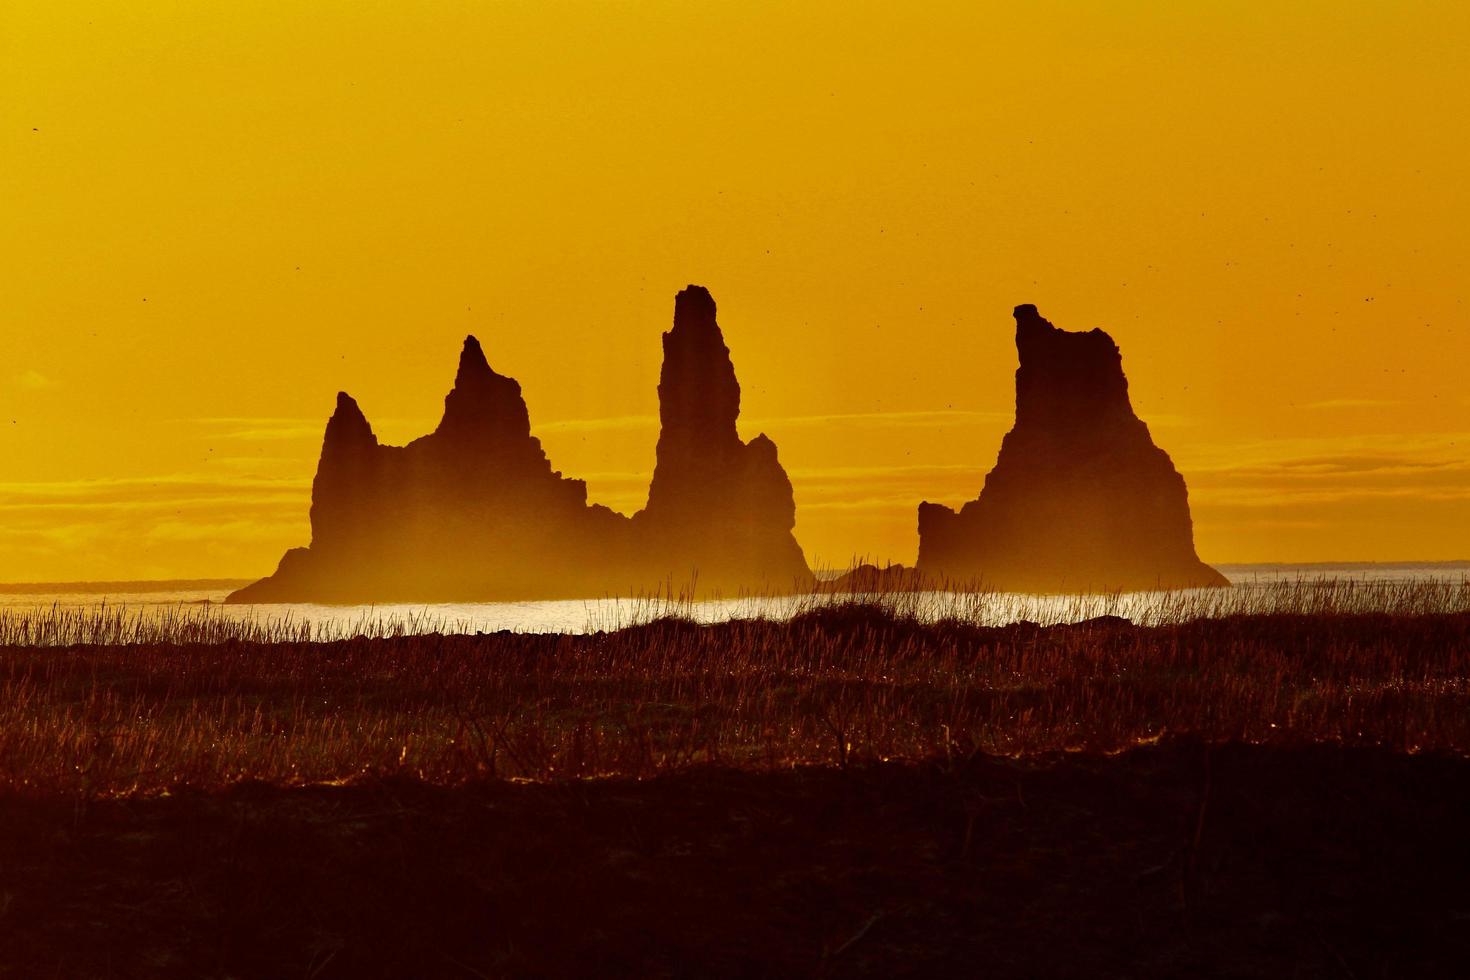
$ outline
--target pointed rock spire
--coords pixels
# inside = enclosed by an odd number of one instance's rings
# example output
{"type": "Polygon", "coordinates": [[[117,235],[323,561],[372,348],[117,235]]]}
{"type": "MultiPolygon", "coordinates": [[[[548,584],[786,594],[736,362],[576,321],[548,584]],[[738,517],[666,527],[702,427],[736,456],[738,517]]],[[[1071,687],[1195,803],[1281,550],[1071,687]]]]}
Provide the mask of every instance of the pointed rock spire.
{"type": "Polygon", "coordinates": [[[716,319],[716,303],[703,286],[690,285],[676,295],[673,328],[663,335],[663,358],[659,386],[661,431],[660,458],[664,444],[680,444],[685,453],[724,455],[739,443],[736,426],[740,408],[740,389],[728,349],[716,319]]]}
{"type": "Polygon", "coordinates": [[[512,379],[498,374],[490,367],[477,337],[466,336],[461,352],[453,388],[446,397],[444,415],[435,432],[457,443],[475,444],[483,448],[507,448],[530,439],[529,414],[518,383],[512,379]]]}
{"type": "Polygon", "coordinates": [[[377,447],[377,439],[369,423],[355,400],[345,392],[338,392],[336,400],[335,409],[327,424],[323,444],[323,457],[377,447]]]}
{"type": "Polygon", "coordinates": [[[494,373],[491,369],[478,339],[473,335],[467,335],[460,354],[454,387],[470,386],[494,373]]]}
{"type": "Polygon", "coordinates": [[[334,412],[326,426],[320,458],[313,485],[310,519],[314,546],[333,547],[350,538],[364,504],[363,492],[370,492],[380,448],[376,437],[356,401],[345,392],[338,392],[334,412]]]}
{"type": "Polygon", "coordinates": [[[661,429],[656,452],[656,464],[646,507],[634,520],[649,532],[664,568],[684,574],[696,569],[702,583],[725,588],[766,584],[787,589],[810,578],[810,571],[794,538],[795,508],[792,487],[778,460],[775,445],[762,435],[748,444],[739,438],[740,386],[716,316],[716,304],[706,288],[692,284],[676,295],[673,328],[663,335],[664,356],[659,387],[661,429]]]}

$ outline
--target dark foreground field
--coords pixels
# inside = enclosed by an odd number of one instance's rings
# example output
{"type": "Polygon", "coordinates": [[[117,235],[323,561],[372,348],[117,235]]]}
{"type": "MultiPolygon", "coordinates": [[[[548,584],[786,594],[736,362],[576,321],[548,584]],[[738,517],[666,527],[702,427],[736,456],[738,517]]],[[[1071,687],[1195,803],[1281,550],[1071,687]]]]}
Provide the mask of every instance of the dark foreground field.
{"type": "Polygon", "coordinates": [[[1470,767],[1463,760],[1338,747],[1266,748],[1176,741],[1108,757],[1088,755],[768,772],[704,768],[645,781],[605,780],[553,784],[477,783],[448,788],[410,780],[376,780],[346,787],[283,788],[247,783],[222,792],[88,803],[9,799],[0,805],[0,968],[15,977],[986,976],[1462,977],[1470,959],[1470,767]]]}
{"type": "Polygon", "coordinates": [[[329,639],[200,619],[134,628],[65,614],[0,621],[0,973],[0,977],[1051,976],[1424,977],[1470,973],[1470,587],[1404,591],[1398,610],[1345,611],[1304,590],[1282,610],[1141,626],[1111,617],[1056,627],[918,621],[860,604],[812,610],[788,622],[757,620],[703,626],[675,619],[594,635],[410,635],[329,639]]]}

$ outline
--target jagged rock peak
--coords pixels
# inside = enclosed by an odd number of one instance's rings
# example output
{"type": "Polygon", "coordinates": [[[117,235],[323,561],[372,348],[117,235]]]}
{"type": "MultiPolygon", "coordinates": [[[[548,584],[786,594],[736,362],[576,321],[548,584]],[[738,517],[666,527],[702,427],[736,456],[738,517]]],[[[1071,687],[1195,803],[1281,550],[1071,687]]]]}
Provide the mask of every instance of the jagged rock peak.
{"type": "Polygon", "coordinates": [[[739,443],[735,429],[740,407],[740,390],[729,351],[715,317],[715,302],[706,288],[691,284],[676,295],[673,328],[663,335],[664,358],[659,382],[661,441],[693,435],[705,443],[700,449],[704,452],[720,452],[739,443]]]}
{"type": "Polygon", "coordinates": [[[1070,432],[1134,419],[1119,349],[1110,336],[1102,330],[1070,331],[1060,329],[1040,315],[1035,305],[1025,304],[1015,307],[1016,341],[1019,363],[1016,379],[1017,428],[1044,428],[1070,432]]]}
{"type": "Polygon", "coordinates": [[[686,329],[711,328],[717,333],[719,329],[716,320],[716,304],[712,296],[706,288],[700,285],[690,284],[676,295],[674,321],[674,330],[686,329]]]}
{"type": "Polygon", "coordinates": [[[338,391],[336,398],[334,417],[350,418],[354,416],[366,419],[359,406],[353,398],[346,391],[338,391]]]}
{"type": "Polygon", "coordinates": [[[1054,327],[1029,303],[1014,308],[1019,366],[1016,372],[1016,419],[978,496],[957,513],[939,504],[920,504],[918,574],[931,579],[1025,591],[1146,589],[1226,585],[1226,580],[1196,557],[1186,485],[1165,452],[1153,443],[1147,427],[1133,412],[1118,347],[1103,330],[1072,332],[1054,327]]]}
{"type": "Polygon", "coordinates": [[[490,367],[480,344],[475,336],[469,334],[464,341],[452,390],[446,395],[444,414],[436,433],[502,440],[523,440],[529,438],[530,428],[529,414],[518,381],[499,374],[490,367]]]}
{"type": "Polygon", "coordinates": [[[494,374],[489,365],[480,343],[474,335],[468,335],[465,339],[460,355],[455,382],[455,387],[473,383],[478,379],[494,374]]]}
{"type": "Polygon", "coordinates": [[[1110,349],[1116,354],[1117,346],[1106,332],[1096,328],[1084,331],[1070,331],[1057,327],[1040,314],[1036,306],[1032,304],[1022,304],[1014,308],[1013,315],[1016,322],[1018,353],[1024,362],[1028,355],[1054,352],[1056,348],[1047,348],[1038,345],[1055,344],[1070,344],[1079,349],[1085,344],[1091,353],[1110,349]]]}
{"type": "Polygon", "coordinates": [[[337,395],[335,409],[328,422],[324,439],[324,452],[331,451],[334,447],[361,444],[377,445],[377,441],[370,424],[357,403],[348,393],[339,391],[337,395]]]}

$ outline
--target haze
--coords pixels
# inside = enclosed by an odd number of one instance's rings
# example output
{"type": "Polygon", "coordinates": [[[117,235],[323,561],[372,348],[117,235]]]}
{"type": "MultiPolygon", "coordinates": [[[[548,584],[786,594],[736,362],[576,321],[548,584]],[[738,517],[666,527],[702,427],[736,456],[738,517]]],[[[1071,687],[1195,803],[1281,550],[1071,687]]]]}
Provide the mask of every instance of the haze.
{"type": "Polygon", "coordinates": [[[1083,3],[1010,5],[680,4],[193,5],[12,0],[0,23],[0,580],[260,575],[306,536],[309,483],[336,391],[351,391],[387,442],[432,429],[463,336],[477,334],[494,369],[521,381],[534,427],[558,470],[588,480],[591,498],[628,513],[642,504],[655,456],[659,343],[675,290],[692,281],[712,288],[743,387],[742,436],[769,433],[796,488],[798,538],[815,566],[868,558],[913,561],[917,502],[973,499],[1012,418],[1013,306],[1034,301],[1072,329],[1103,326],[1122,346],[1134,405],[1188,481],[1199,555],[1208,562],[1463,558],[1470,554],[1470,398],[1465,383],[1470,194],[1466,189],[1469,11],[1459,3],[1304,3],[1269,13],[1252,4],[1083,3]]]}

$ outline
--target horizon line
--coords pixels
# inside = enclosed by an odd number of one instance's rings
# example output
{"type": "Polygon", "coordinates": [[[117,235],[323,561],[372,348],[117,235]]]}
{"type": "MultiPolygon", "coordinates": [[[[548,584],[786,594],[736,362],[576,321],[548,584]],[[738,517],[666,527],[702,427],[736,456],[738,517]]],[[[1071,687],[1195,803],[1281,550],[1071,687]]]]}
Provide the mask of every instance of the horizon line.
{"type": "MultiPolygon", "coordinates": [[[[241,576],[237,577],[195,577],[147,579],[0,582],[0,595],[80,593],[169,591],[173,589],[233,588],[251,584],[257,577],[241,576]]],[[[1381,568],[1470,567],[1470,558],[1457,559],[1331,560],[1295,561],[1206,562],[1216,569],[1318,568],[1381,568]]],[[[893,568],[904,563],[867,561],[859,563],[893,568]]],[[[821,571],[842,571],[836,566],[824,566],[821,571]]]]}

